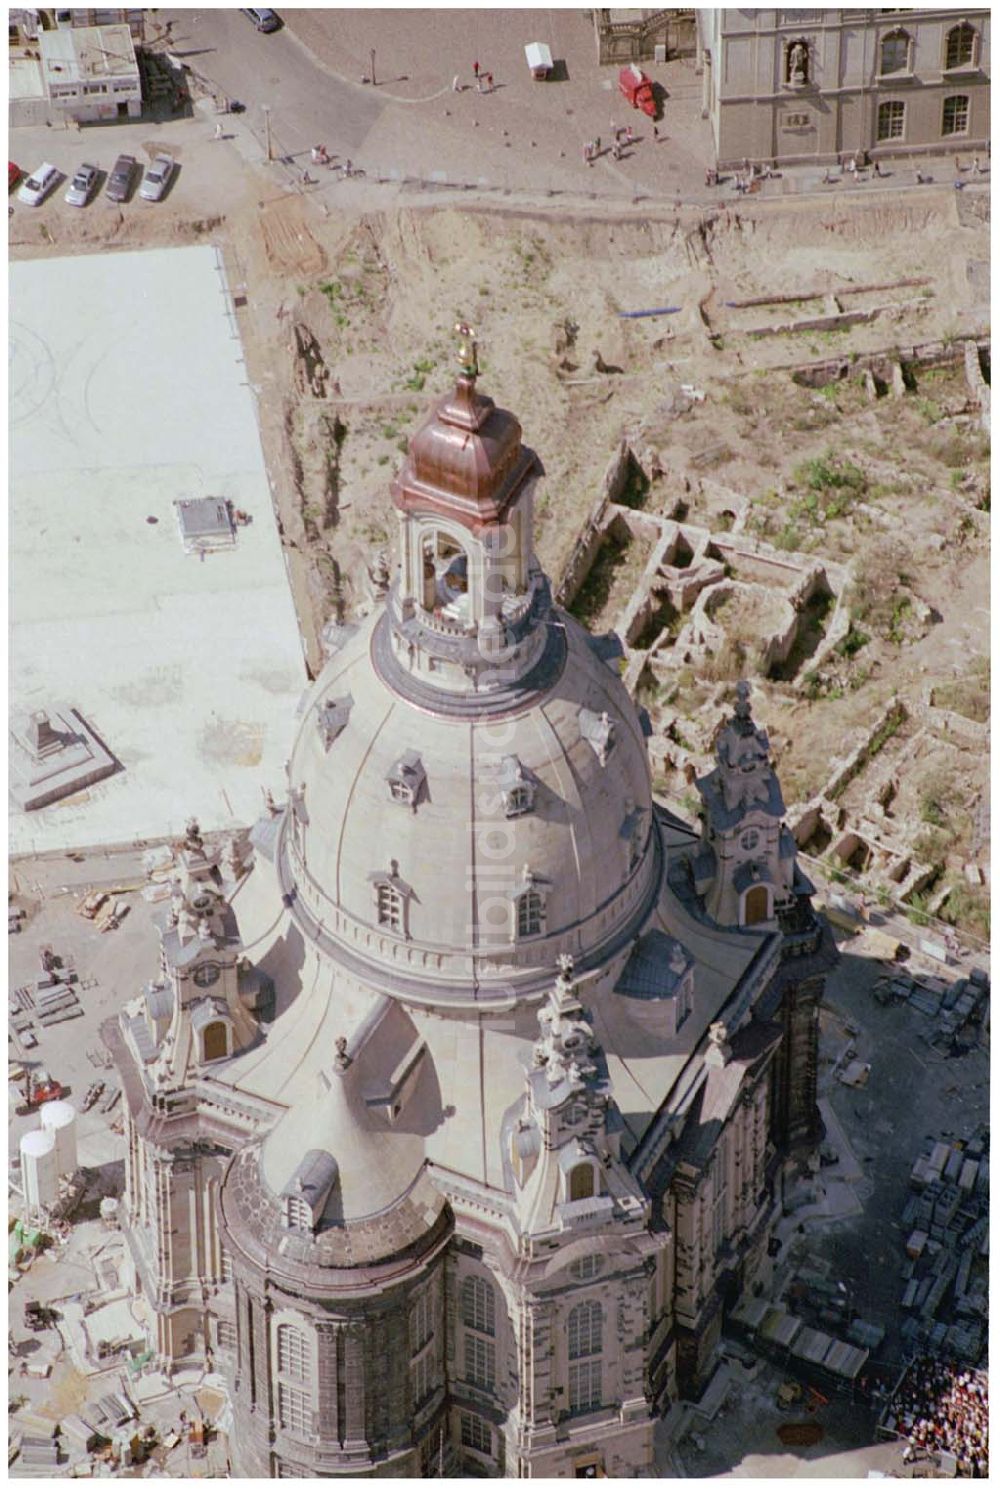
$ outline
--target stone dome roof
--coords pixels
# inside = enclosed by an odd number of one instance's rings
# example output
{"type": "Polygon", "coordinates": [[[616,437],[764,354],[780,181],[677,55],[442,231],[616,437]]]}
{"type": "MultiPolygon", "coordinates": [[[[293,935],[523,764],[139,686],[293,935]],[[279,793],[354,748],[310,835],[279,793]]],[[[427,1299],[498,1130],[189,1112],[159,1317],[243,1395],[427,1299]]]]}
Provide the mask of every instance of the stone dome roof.
{"type": "Polygon", "coordinates": [[[659,838],[651,829],[651,781],[641,720],[618,674],[599,658],[586,631],[560,612],[548,624],[566,630],[565,662],[549,685],[500,717],[467,712],[457,717],[408,700],[382,680],[371,656],[380,620],[379,612],[325,665],[306,703],[289,765],[291,800],[278,851],[278,869],[290,910],[305,934],[372,987],[420,1002],[494,1003],[543,992],[561,953],[573,954],[580,969],[599,963],[635,935],[655,895],[659,876],[659,838]],[[543,924],[532,934],[514,936],[518,895],[534,889],[542,903],[543,924]],[[395,929],[379,924],[378,896],[398,908],[402,923],[395,929]],[[525,795],[510,803],[504,794],[524,786],[525,795]]]}

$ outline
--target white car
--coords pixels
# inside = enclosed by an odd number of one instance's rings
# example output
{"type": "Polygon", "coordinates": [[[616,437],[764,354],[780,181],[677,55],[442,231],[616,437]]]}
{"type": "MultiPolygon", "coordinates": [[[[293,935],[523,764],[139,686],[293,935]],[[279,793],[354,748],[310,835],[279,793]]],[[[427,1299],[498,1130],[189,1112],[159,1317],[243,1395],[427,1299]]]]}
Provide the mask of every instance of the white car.
{"type": "Polygon", "coordinates": [[[155,202],[160,200],[167,188],[174,169],[174,160],[169,154],[157,154],[147,169],[140,186],[139,195],[142,199],[155,202]]]}
{"type": "Polygon", "coordinates": [[[68,204],[81,207],[86,206],[97,181],[99,172],[95,166],[83,163],[76,172],[65,194],[65,200],[68,204]]]}
{"type": "Polygon", "coordinates": [[[60,174],[56,167],[49,163],[43,163],[21,185],[17,194],[19,200],[29,205],[35,206],[40,204],[59,179],[60,174]]]}

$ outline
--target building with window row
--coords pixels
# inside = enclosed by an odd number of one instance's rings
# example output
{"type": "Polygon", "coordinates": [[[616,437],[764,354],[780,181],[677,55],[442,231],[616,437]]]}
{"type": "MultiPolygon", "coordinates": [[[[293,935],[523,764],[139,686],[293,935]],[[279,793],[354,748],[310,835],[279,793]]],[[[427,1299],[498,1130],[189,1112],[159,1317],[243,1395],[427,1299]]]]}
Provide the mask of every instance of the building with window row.
{"type": "Polygon", "coordinates": [[[989,143],[989,9],[967,11],[898,9],[698,10],[699,53],[703,83],[703,115],[711,120],[719,166],[739,166],[744,159],[777,164],[833,163],[854,158],[942,153],[982,153],[989,143]]]}
{"type": "Polygon", "coordinates": [[[601,643],[555,606],[531,542],[538,464],[515,418],[479,392],[475,341],[463,326],[457,382],[414,437],[392,490],[398,517],[398,566],[384,599],[332,655],[303,703],[289,760],[287,802],[271,802],[248,838],[211,851],[191,823],[161,927],[161,978],[132,998],[104,1031],[122,1078],[128,1158],[123,1213],[134,1286],[164,1366],[213,1357],[231,1387],[233,1472],[242,1477],[632,1476],[653,1471],[653,1420],[680,1394],[700,1391],[711,1370],[724,1310],[766,1267],[780,1162],[816,1139],[816,1020],[831,946],[797,862],[765,733],[754,722],[745,685],[718,737],[715,767],[697,784],[704,806],[697,832],[653,802],[644,721],[601,643]]]}

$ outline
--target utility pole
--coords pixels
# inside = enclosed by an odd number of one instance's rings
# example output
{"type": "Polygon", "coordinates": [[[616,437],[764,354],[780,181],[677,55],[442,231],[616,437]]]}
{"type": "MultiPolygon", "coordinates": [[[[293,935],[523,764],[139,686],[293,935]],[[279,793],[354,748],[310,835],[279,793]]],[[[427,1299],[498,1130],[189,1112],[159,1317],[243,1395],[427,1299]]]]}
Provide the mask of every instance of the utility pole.
{"type": "Polygon", "coordinates": [[[270,126],[270,106],[263,104],[262,109],[264,117],[266,153],[266,159],[269,163],[272,159],[271,131],[270,126]]]}
{"type": "Polygon", "coordinates": [[[375,59],[376,53],[374,47],[370,51],[370,81],[373,88],[376,84],[375,65],[375,59]]]}

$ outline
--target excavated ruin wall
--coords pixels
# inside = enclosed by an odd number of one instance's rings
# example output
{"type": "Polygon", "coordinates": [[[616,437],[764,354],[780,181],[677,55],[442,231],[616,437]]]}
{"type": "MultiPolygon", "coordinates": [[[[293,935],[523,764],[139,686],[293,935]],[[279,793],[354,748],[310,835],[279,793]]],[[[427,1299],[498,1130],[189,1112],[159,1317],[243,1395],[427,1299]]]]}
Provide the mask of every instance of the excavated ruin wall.
{"type": "Polygon", "coordinates": [[[611,459],[602,478],[599,495],[585,522],[567,562],[555,592],[557,603],[565,608],[571,605],[590,571],[606,533],[609,506],[617,500],[627,484],[630,466],[634,459],[629,443],[623,439],[611,459]]]}
{"type": "Polygon", "coordinates": [[[990,386],[984,377],[979,346],[975,341],[969,340],[964,345],[964,361],[966,380],[979,408],[981,426],[986,433],[990,433],[990,386]]]}

